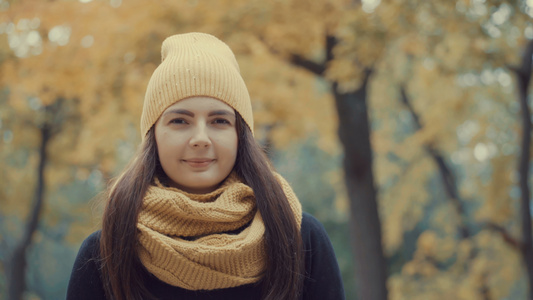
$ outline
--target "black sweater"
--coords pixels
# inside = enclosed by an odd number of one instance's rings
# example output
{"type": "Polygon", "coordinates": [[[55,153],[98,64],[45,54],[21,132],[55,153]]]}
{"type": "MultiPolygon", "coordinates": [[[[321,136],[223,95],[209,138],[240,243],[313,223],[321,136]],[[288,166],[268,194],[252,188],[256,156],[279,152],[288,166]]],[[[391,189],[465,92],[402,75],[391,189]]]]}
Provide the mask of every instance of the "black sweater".
{"type": "MultiPolygon", "coordinates": [[[[334,300],[345,299],[341,276],[335,254],[323,225],[311,215],[304,213],[302,221],[301,232],[304,244],[305,255],[306,275],[302,300],[334,300]]],[[[81,300],[88,299],[93,300],[106,299],[98,266],[100,230],[89,236],[82,244],[74,264],[68,287],[67,300],[81,300]]],[[[150,292],[158,299],[260,299],[260,287],[252,284],[232,288],[201,291],[192,291],[166,284],[147,272],[143,277],[150,292]]]]}

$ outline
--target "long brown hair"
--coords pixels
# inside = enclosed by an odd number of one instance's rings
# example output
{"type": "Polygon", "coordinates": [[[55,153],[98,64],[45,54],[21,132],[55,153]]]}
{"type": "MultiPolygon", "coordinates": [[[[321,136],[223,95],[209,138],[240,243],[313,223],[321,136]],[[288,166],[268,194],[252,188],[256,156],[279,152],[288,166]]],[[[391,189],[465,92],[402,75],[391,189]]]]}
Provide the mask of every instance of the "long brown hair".
{"type": "MultiPolygon", "coordinates": [[[[265,224],[265,234],[266,270],[260,282],[264,300],[285,299],[298,299],[303,289],[303,277],[305,273],[303,249],[301,235],[294,216],[282,188],[272,173],[272,167],[264,152],[254,139],[250,130],[240,115],[236,112],[236,125],[238,137],[237,159],[234,169],[244,182],[253,189],[259,211],[265,224]]],[[[153,126],[149,131],[138,153],[122,174],[110,188],[107,205],[104,211],[100,244],[103,280],[107,298],[116,300],[153,298],[143,282],[143,272],[147,272],[142,265],[137,255],[137,219],[145,193],[156,175],[162,172],[158,159],[154,128],[153,126]]]]}

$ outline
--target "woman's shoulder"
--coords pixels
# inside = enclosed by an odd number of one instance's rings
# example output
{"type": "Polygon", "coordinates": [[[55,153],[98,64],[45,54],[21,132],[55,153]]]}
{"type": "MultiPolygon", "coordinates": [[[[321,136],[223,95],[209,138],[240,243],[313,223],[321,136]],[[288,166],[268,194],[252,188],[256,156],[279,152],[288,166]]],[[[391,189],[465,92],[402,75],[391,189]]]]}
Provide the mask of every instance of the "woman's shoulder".
{"type": "Polygon", "coordinates": [[[327,234],[325,229],[321,222],[312,215],[306,212],[303,212],[302,216],[302,220],[301,231],[302,236],[315,235],[323,235],[327,236],[327,234]]]}
{"type": "Polygon", "coordinates": [[[100,275],[100,256],[99,252],[100,242],[100,231],[96,231],[91,234],[85,239],[81,245],[77,256],[74,263],[68,286],[67,296],[67,300],[74,299],[78,300],[85,299],[89,299],[93,300],[98,299],[105,299],[105,295],[100,275]]]}
{"type": "Polygon", "coordinates": [[[92,233],[83,241],[82,246],[84,245],[87,246],[91,246],[98,245],[99,247],[101,232],[101,230],[97,230],[92,233]]]}
{"type": "Polygon", "coordinates": [[[89,235],[81,244],[78,256],[83,257],[81,258],[92,259],[99,257],[100,242],[101,230],[97,230],[89,235]]]}
{"type": "Polygon", "coordinates": [[[320,249],[327,250],[331,249],[331,243],[327,232],[325,228],[321,222],[316,218],[312,215],[304,211],[302,217],[301,234],[304,244],[304,248],[306,249],[315,251],[320,249]]]}
{"type": "Polygon", "coordinates": [[[302,221],[301,233],[304,245],[305,255],[306,275],[303,299],[345,299],[341,276],[334,250],[323,224],[310,214],[303,212],[302,221]]]}

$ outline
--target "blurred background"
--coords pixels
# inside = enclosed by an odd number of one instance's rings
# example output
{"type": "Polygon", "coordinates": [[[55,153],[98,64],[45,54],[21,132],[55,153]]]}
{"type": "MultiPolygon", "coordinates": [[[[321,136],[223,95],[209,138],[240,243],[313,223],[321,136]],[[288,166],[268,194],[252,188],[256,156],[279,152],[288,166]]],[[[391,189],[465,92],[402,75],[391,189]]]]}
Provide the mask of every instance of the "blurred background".
{"type": "Polygon", "coordinates": [[[160,45],[168,35],[196,31],[214,34],[233,48],[253,100],[257,140],[266,147],[277,169],[293,186],[304,207],[325,225],[338,257],[348,299],[533,299],[533,258],[530,193],[531,122],[529,92],[533,46],[533,1],[459,0],[441,1],[381,0],[183,0],[179,1],[97,0],[64,1],[0,0],[0,299],[64,299],[74,258],[82,241],[101,224],[102,194],[109,180],[118,175],[140,144],[139,121],[145,89],[151,74],[160,61],[160,45]]]}

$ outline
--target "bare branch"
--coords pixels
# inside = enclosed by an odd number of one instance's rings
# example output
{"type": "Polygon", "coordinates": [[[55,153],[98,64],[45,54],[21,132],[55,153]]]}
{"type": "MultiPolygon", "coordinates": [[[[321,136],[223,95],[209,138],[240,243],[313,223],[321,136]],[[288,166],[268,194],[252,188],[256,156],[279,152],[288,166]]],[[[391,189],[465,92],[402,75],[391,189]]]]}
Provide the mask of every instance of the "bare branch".
{"type": "Polygon", "coordinates": [[[505,228],[500,225],[493,223],[490,222],[486,224],[486,228],[499,233],[504,241],[509,245],[519,252],[523,252],[523,243],[518,239],[512,236],[505,228]]]}
{"type": "Polygon", "coordinates": [[[337,38],[331,35],[327,35],[325,44],[326,46],[326,61],[323,63],[326,64],[332,60],[334,56],[333,54],[333,50],[334,48],[337,44],[337,38]]]}
{"type": "MultiPolygon", "coordinates": [[[[433,159],[438,168],[440,174],[443,181],[445,191],[449,199],[452,203],[460,219],[459,229],[461,238],[465,239],[471,236],[471,234],[467,226],[467,220],[463,204],[459,196],[456,180],[456,177],[451,168],[450,168],[442,155],[433,145],[429,144],[424,145],[425,150],[433,159]]],[[[421,130],[423,126],[420,121],[420,117],[414,109],[403,86],[400,86],[400,92],[401,96],[400,100],[406,107],[412,115],[416,130],[421,130]]]]}
{"type": "MultiPolygon", "coordinates": [[[[305,69],[318,76],[324,76],[325,70],[326,72],[327,63],[333,59],[333,49],[337,43],[337,39],[331,35],[325,35],[325,49],[326,57],[325,61],[320,63],[313,61],[298,54],[291,53],[289,56],[289,62],[294,65],[305,69]]],[[[263,42],[267,49],[273,54],[277,56],[281,56],[281,51],[273,47],[268,43],[267,43],[263,37],[259,37],[259,40],[263,42]]]]}
{"type": "Polygon", "coordinates": [[[309,60],[299,55],[295,54],[291,54],[290,59],[290,63],[296,66],[297,66],[301,67],[313,73],[318,76],[323,76],[324,72],[325,74],[326,67],[324,63],[320,64],[316,63],[316,62],[309,60]]]}

